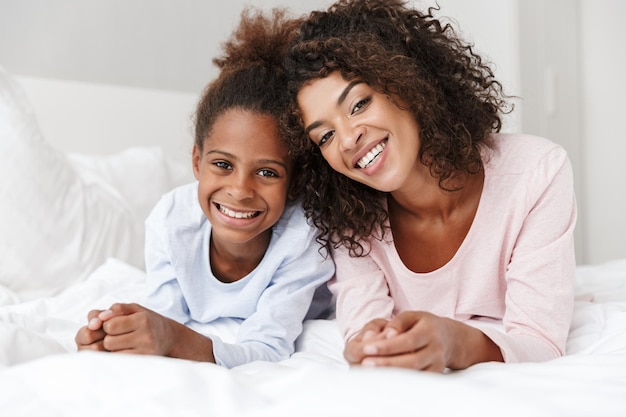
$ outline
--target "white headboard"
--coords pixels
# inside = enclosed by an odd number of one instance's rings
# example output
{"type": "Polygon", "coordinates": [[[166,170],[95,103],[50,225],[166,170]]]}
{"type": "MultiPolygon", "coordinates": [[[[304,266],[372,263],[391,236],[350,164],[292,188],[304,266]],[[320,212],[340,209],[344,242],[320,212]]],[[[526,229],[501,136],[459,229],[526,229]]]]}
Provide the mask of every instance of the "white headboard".
{"type": "Polygon", "coordinates": [[[89,154],[110,154],[134,146],[160,146],[173,157],[185,161],[189,161],[193,138],[192,116],[200,94],[187,93],[60,80],[17,76],[33,107],[44,138],[55,147],[64,151],[89,154]]]}

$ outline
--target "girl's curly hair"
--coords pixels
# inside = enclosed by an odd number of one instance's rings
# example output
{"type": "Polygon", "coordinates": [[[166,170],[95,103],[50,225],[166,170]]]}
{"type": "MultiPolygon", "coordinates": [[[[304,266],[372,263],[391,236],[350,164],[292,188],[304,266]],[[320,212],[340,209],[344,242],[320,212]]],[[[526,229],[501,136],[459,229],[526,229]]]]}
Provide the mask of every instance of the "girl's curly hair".
{"type": "Polygon", "coordinates": [[[217,118],[225,112],[234,108],[274,117],[278,123],[279,134],[287,146],[287,127],[289,100],[287,92],[287,80],[283,65],[288,46],[294,35],[301,20],[289,18],[285,9],[277,8],[273,9],[271,15],[266,15],[262,11],[246,8],[242,13],[239,25],[227,40],[222,45],[222,54],[212,60],[220,70],[218,77],[207,85],[197,106],[195,114],[195,145],[202,150],[204,139],[209,136],[217,118]]]}
{"type": "Polygon", "coordinates": [[[479,145],[489,133],[499,131],[502,125],[501,114],[511,111],[501,85],[494,77],[492,70],[472,48],[457,36],[450,24],[444,24],[433,15],[434,7],[424,13],[408,7],[400,0],[339,0],[326,11],[315,11],[301,24],[298,35],[291,44],[285,61],[291,98],[290,125],[291,149],[303,158],[302,172],[298,185],[303,190],[303,203],[307,215],[318,229],[317,240],[325,245],[346,246],[353,256],[360,256],[370,251],[361,244],[366,237],[383,238],[388,217],[385,198],[387,194],[368,187],[334,171],[324,159],[318,147],[305,135],[297,103],[297,94],[306,83],[339,71],[346,80],[361,79],[379,92],[396,98],[395,103],[406,103],[407,108],[415,117],[420,128],[420,161],[430,167],[431,174],[438,179],[440,187],[449,190],[459,189],[453,180],[455,173],[478,173],[482,166],[479,145]]]}

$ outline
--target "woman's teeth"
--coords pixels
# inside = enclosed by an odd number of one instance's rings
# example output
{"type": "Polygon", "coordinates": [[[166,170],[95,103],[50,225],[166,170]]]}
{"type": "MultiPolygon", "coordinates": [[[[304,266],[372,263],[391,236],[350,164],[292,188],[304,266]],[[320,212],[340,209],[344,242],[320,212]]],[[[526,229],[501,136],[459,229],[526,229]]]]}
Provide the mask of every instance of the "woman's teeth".
{"type": "Polygon", "coordinates": [[[220,205],[218,205],[218,208],[220,212],[230,217],[240,219],[249,219],[254,217],[258,215],[258,211],[246,212],[238,212],[227,208],[220,205]]]}
{"type": "Polygon", "coordinates": [[[369,166],[381,153],[386,145],[384,141],[375,147],[371,150],[362,158],[358,161],[357,165],[361,168],[365,168],[369,166]]]}

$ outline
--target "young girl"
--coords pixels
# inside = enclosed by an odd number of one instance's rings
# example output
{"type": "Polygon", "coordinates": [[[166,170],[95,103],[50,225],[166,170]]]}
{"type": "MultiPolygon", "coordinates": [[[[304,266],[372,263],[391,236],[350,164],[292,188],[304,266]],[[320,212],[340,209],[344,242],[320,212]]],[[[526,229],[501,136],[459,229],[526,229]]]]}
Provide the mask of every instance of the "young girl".
{"type": "Polygon", "coordinates": [[[318,239],[332,247],[337,271],[329,286],[337,297],[337,318],[346,338],[345,358],[351,363],[367,366],[396,366],[426,370],[462,369],[484,361],[544,361],[563,355],[573,311],[574,259],[573,235],[576,213],[571,167],[564,149],[548,140],[519,134],[500,134],[502,112],[509,111],[500,85],[485,62],[448,27],[430,14],[415,10],[396,0],[339,0],[325,12],[313,12],[301,26],[299,34],[291,46],[286,61],[295,114],[301,118],[300,139],[291,146],[305,156],[300,184],[304,189],[304,210],[319,229],[318,239]]]}
{"type": "MultiPolygon", "coordinates": [[[[228,368],[255,360],[276,361],[287,358],[291,354],[316,290],[332,276],[334,268],[331,258],[323,256],[315,239],[315,231],[307,223],[299,202],[293,200],[292,179],[297,168],[286,147],[283,117],[287,114],[286,81],[279,65],[294,25],[284,18],[284,12],[274,11],[273,21],[260,15],[244,13],[240,27],[225,45],[225,56],[215,61],[222,73],[206,90],[197,110],[192,165],[197,182],[176,189],[164,196],[153,210],[146,222],[146,263],[149,292],[144,304],[115,304],[105,311],[91,311],[88,324],[79,330],[75,340],[79,349],[151,354],[213,362],[228,368]],[[209,323],[224,317],[241,320],[236,343],[226,343],[217,336],[200,334],[189,327],[199,323],[209,323]]],[[[324,307],[320,304],[311,312],[312,317],[324,307]]]]}

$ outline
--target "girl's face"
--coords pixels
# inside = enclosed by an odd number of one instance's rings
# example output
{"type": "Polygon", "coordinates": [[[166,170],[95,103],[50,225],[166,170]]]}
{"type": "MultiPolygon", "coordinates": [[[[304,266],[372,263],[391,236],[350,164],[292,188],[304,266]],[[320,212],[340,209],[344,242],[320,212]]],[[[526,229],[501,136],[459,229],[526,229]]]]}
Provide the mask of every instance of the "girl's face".
{"type": "Polygon", "coordinates": [[[388,96],[379,93],[361,80],[346,81],[339,72],[335,71],[325,78],[316,79],[305,85],[298,94],[297,99],[304,123],[305,130],[312,141],[319,146],[324,157],[333,169],[356,181],[360,182],[380,191],[389,192],[400,189],[418,163],[419,131],[417,122],[409,111],[400,109],[388,96]]]}
{"type": "Polygon", "coordinates": [[[194,175],[199,182],[198,195],[201,208],[212,225],[212,238],[233,244],[253,243],[267,241],[272,227],[282,215],[285,208],[292,169],[291,163],[286,146],[280,141],[277,124],[273,117],[240,110],[229,110],[217,118],[209,136],[205,138],[202,151],[194,145],[192,160],[194,175]]]}

